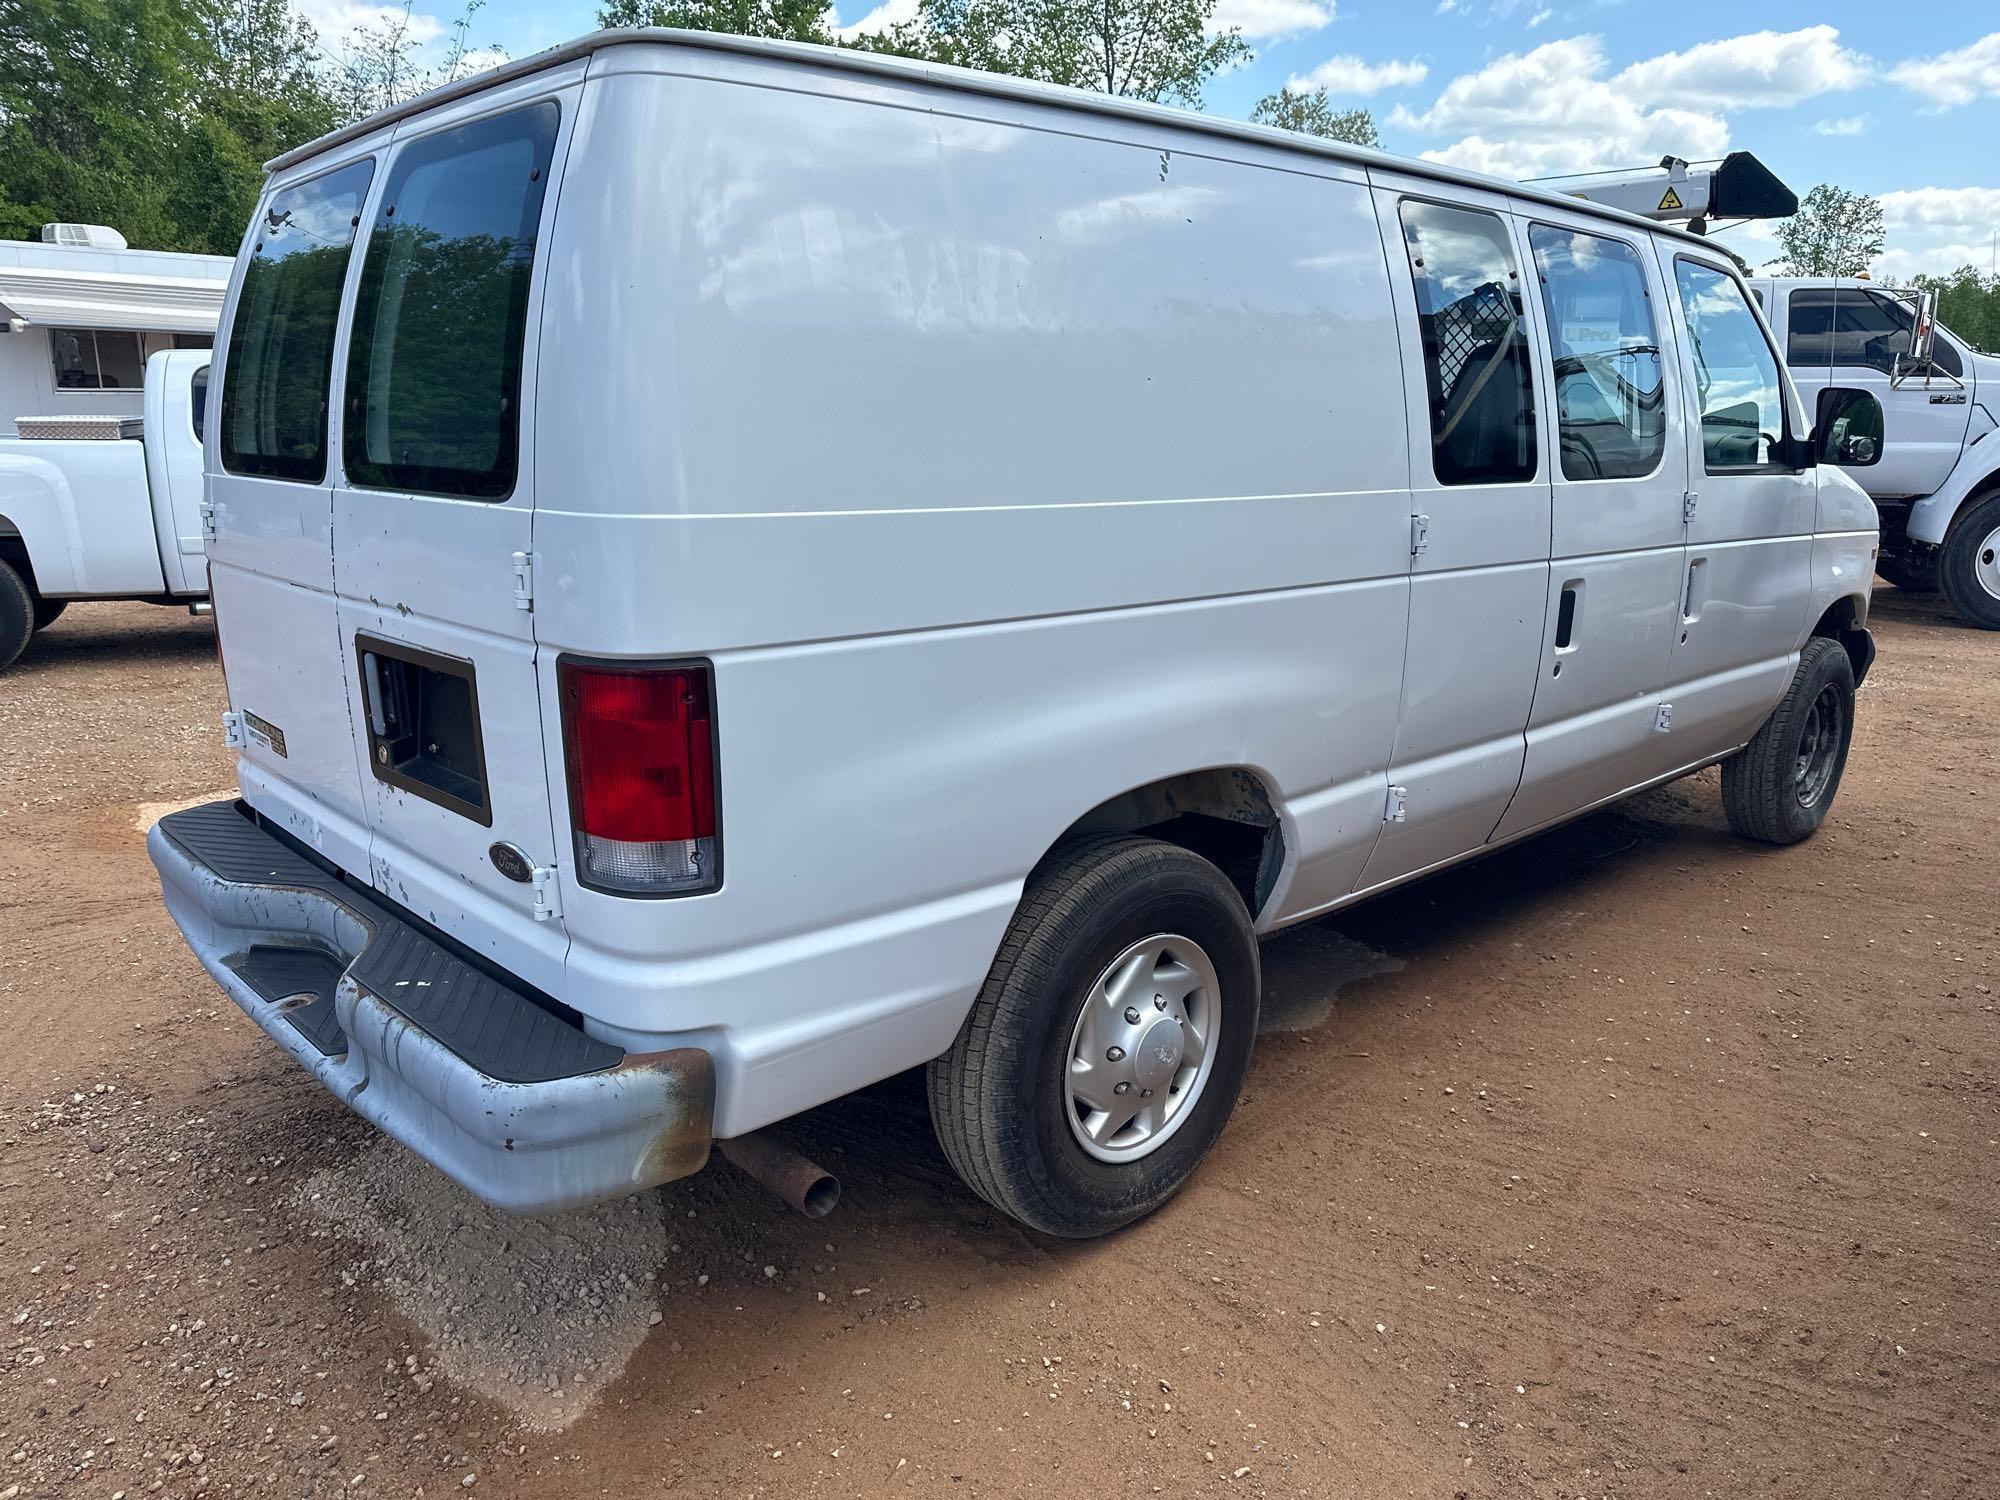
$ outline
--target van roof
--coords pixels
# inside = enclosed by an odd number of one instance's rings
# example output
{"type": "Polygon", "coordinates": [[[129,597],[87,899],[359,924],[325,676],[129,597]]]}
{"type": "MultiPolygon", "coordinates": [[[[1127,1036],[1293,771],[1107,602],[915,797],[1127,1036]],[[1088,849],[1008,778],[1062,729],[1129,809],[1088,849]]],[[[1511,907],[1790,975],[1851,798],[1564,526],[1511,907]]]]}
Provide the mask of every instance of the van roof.
{"type": "Polygon", "coordinates": [[[1169,126],[1408,174],[1546,203],[1707,246],[1705,237],[1597,203],[1500,177],[1293,132],[1092,91],[890,55],[822,45],[671,28],[635,27],[605,29],[431,90],[338,129],[266,162],[266,173],[275,172],[444,103],[600,51],[633,44],[671,45],[745,54],[771,61],[925,83],[933,86],[1169,126]]]}

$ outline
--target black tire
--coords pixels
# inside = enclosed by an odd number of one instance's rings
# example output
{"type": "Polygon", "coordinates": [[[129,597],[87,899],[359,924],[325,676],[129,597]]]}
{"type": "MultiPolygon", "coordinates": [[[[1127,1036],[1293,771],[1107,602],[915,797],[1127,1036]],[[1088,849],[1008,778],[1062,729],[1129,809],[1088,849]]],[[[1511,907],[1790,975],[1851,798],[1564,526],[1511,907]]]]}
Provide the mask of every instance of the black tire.
{"type": "Polygon", "coordinates": [[[1938,570],[1936,553],[1926,552],[1919,555],[1907,557],[1884,553],[1878,558],[1875,571],[1877,575],[1900,590],[1915,593],[1929,593],[1938,591],[1938,570]]]}
{"type": "Polygon", "coordinates": [[[965,1183],[990,1204],[1033,1229],[1068,1238],[1089,1238],[1121,1228],[1159,1207],[1190,1177],[1226,1124],[1248,1068],[1260,1006],[1261,973],[1256,938],[1241,896],[1214,865],[1183,848],[1153,840],[1124,836],[1089,840],[1059,850],[1033,875],[977,1001],[951,1049],[928,1066],[929,1107],[942,1150],[965,1183]],[[1086,1152],[1070,1126],[1065,1087],[1072,1037],[1085,1001],[1114,960],[1135,943],[1157,934],[1175,934],[1199,944],[1215,972],[1219,1038],[1208,1077],[1180,1120],[1148,1154],[1126,1162],[1102,1162],[1086,1152]]]}
{"type": "Polygon", "coordinates": [[[54,623],[64,612],[68,606],[69,600],[50,600],[36,596],[33,603],[33,630],[38,633],[54,623]]]}
{"type": "Polygon", "coordinates": [[[1817,831],[1837,793],[1852,735],[1855,695],[1853,667],[1844,647],[1831,639],[1816,637],[1808,641],[1785,697],[1744,750],[1722,764],[1723,803],[1730,827],[1741,837],[1786,846],[1802,841],[1817,831]]]}
{"type": "Polygon", "coordinates": [[[19,658],[35,630],[35,597],[14,567],[0,560],[0,670],[6,669],[19,658]]]}
{"type": "Polygon", "coordinates": [[[2000,630],[2000,561],[2000,492],[1992,493],[1958,514],[1939,552],[1938,583],[1951,605],[1966,621],[1982,629],[2000,630]]]}

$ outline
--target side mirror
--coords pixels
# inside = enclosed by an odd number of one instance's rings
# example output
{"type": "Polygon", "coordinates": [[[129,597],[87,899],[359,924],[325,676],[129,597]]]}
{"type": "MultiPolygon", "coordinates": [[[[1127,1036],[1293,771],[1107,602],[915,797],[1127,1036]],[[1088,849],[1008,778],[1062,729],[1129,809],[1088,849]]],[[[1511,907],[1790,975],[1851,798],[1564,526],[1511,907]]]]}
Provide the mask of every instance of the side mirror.
{"type": "Polygon", "coordinates": [[[1906,359],[1910,367],[1923,368],[1929,365],[1933,356],[1935,317],[1938,299],[1936,291],[1921,291],[1917,296],[1906,359]]]}
{"type": "Polygon", "coordinates": [[[1820,391],[1812,440],[1813,462],[1863,468],[1880,462],[1884,423],[1883,409],[1878,399],[1868,391],[1850,388],[1828,387],[1820,391]]]}

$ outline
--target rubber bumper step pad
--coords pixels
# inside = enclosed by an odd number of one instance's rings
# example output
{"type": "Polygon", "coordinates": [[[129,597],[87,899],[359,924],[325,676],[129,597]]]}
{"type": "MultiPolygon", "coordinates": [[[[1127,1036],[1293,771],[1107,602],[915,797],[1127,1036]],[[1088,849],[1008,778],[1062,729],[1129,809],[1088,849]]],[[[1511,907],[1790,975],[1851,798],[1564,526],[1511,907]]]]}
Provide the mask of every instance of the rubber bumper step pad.
{"type": "MultiPolygon", "coordinates": [[[[312,891],[348,907],[371,932],[362,951],[343,972],[480,1073],[505,1082],[535,1083],[607,1070],[623,1062],[623,1050],[590,1036],[493,975],[459,958],[415,923],[333,876],[254,821],[240,803],[216,802],[169,815],[160,825],[163,834],[221,880],[237,884],[279,886],[312,891]]],[[[268,1000],[301,992],[293,987],[274,997],[251,972],[272,963],[274,953],[301,953],[322,959],[340,975],[339,961],[314,952],[259,943],[230,964],[268,1000]]],[[[322,1053],[328,1051],[308,1025],[292,1020],[322,1053]]],[[[334,1054],[347,1049],[335,1020],[332,1033],[334,1054]]]]}
{"type": "Polygon", "coordinates": [[[298,1001],[283,1012],[286,1020],[324,1056],[335,1057],[345,1055],[348,1043],[337,1018],[334,993],[343,968],[340,961],[317,950],[258,945],[226,961],[267,1002],[298,1001]]]}

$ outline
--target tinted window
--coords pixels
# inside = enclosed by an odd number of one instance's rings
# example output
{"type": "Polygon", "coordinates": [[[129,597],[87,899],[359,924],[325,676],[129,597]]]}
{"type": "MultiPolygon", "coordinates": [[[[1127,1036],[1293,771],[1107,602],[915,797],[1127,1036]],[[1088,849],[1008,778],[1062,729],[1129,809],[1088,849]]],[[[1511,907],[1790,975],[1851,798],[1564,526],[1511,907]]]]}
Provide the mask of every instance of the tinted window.
{"type": "Polygon", "coordinates": [[[224,467],[233,472],[315,483],[324,480],[328,393],[336,320],[356,220],[372,176],[373,162],[364,160],[274,194],[252,227],[251,253],[238,298],[221,390],[220,456],[224,467]]]}
{"type": "Polygon", "coordinates": [[[1707,471],[1749,468],[1773,463],[1784,435],[1783,396],[1776,359],[1737,281],[1721,272],[1686,260],[1676,260],[1675,268],[1700,402],[1704,451],[1707,471]]]}
{"type": "Polygon", "coordinates": [[[210,371],[208,365],[195,370],[190,382],[190,410],[192,431],[198,442],[205,438],[205,417],[210,371]]]}
{"type": "Polygon", "coordinates": [[[50,334],[56,388],[67,390],[138,389],[143,387],[144,356],[139,333],[129,331],[52,328],[50,334]]]}
{"type": "MultiPolygon", "coordinates": [[[[1815,365],[1871,368],[1894,375],[1898,358],[1907,352],[1914,315],[1910,306],[1899,299],[1880,293],[1849,288],[1808,288],[1791,293],[1786,361],[1796,366],[1815,365]]],[[[1962,373],[1962,362],[1949,340],[1939,335],[1933,339],[1934,356],[1939,367],[1956,376],[1962,373]]]]}
{"type": "Polygon", "coordinates": [[[1532,382],[1515,261],[1505,226],[1492,214],[1412,201],[1402,206],[1402,222],[1415,285],[1427,383],[1434,473],[1442,485],[1532,479],[1537,469],[1532,382]]]}
{"type": "Polygon", "coordinates": [[[535,241],[558,117],[557,106],[548,102],[417,140],[399,154],[379,207],[357,297],[346,389],[342,463],[355,485],[487,498],[506,497],[516,478],[521,367],[535,241]]]}
{"type": "Polygon", "coordinates": [[[1663,365],[1646,281],[1638,253],[1626,243],[1538,224],[1530,229],[1530,240],[1550,329],[1562,472],[1569,479],[1626,478],[1649,474],[1657,467],[1665,447],[1663,365]]]}

